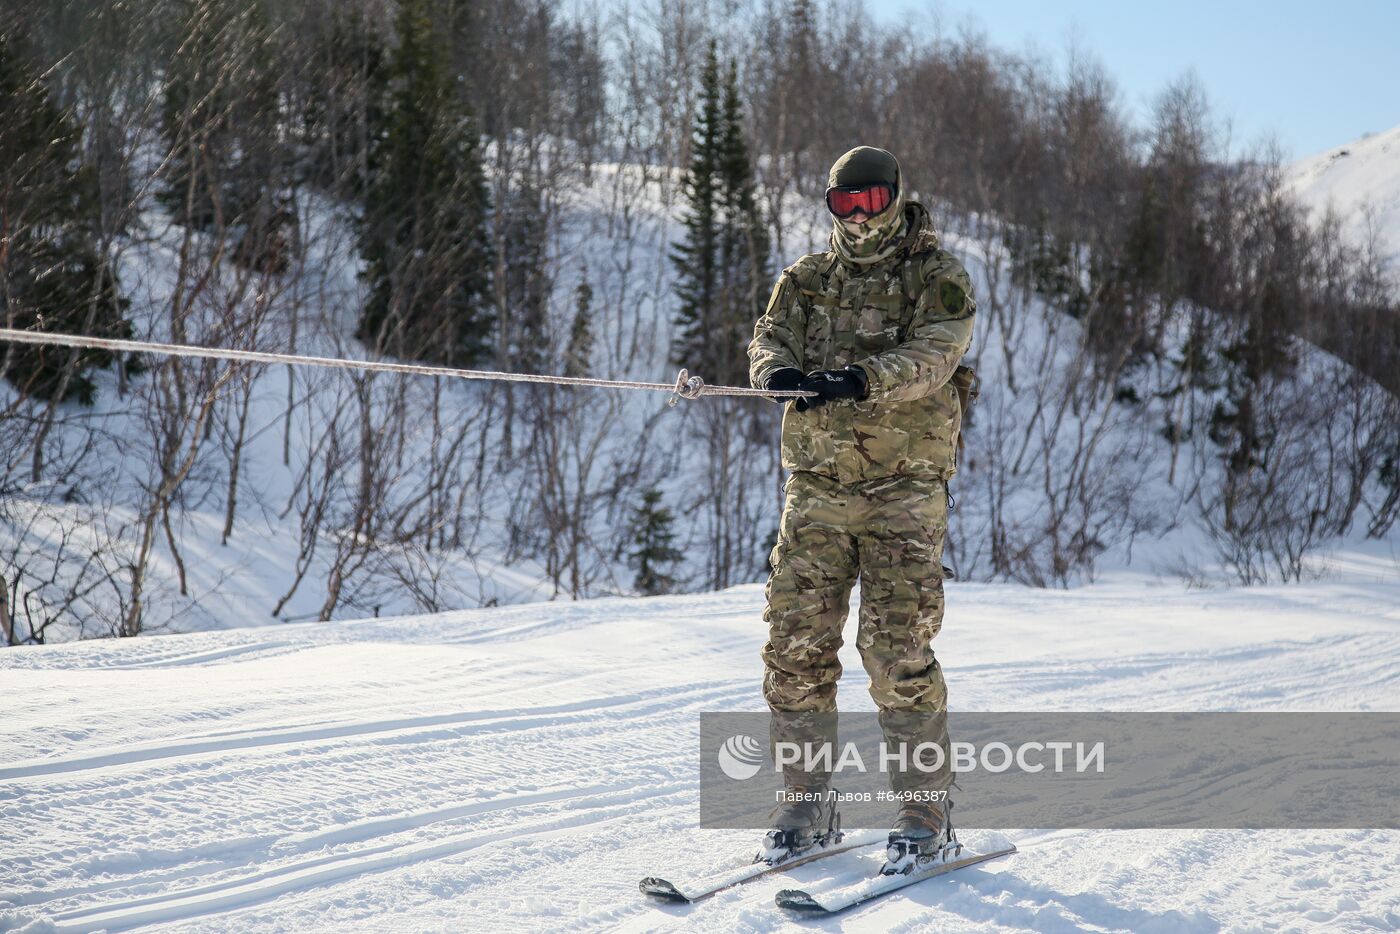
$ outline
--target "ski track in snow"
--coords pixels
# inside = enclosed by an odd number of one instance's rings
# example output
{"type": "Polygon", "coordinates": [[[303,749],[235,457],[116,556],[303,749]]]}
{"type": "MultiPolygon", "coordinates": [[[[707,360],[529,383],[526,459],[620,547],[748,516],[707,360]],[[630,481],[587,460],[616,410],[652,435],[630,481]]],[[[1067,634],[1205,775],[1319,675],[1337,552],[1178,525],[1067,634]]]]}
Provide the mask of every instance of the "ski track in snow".
{"type": "MultiPolygon", "coordinates": [[[[693,749],[701,710],[759,709],[762,588],[748,585],[713,595],[524,606],[398,619],[207,633],[15,650],[0,655],[0,680],[11,703],[0,749],[0,930],[57,931],[605,930],[1214,931],[1400,930],[1400,833],[1389,831],[1026,831],[1009,833],[1020,853],[927,882],[831,919],[802,919],[772,906],[778,888],[836,886],[872,871],[880,856],[868,850],[836,856],[687,906],[651,903],[636,892],[646,874],[699,874],[746,858],[757,833],[695,830],[697,783],[693,749]]],[[[948,622],[937,644],[958,707],[1009,710],[1400,709],[1400,582],[1369,577],[1291,587],[1195,592],[1126,577],[1063,593],[967,583],[950,586],[948,622]]],[[[858,659],[847,645],[843,709],[869,709],[858,659]]]]}

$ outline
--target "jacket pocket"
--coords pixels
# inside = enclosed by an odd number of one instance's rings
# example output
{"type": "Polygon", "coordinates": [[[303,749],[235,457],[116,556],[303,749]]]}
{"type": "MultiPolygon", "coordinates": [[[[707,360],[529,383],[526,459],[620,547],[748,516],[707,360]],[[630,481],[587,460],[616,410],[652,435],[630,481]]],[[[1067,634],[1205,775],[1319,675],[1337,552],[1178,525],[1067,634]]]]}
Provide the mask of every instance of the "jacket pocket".
{"type": "Polygon", "coordinates": [[[837,311],[837,300],[832,296],[819,296],[812,298],[804,338],[804,361],[806,371],[829,368],[833,351],[834,333],[834,316],[837,311]]]}

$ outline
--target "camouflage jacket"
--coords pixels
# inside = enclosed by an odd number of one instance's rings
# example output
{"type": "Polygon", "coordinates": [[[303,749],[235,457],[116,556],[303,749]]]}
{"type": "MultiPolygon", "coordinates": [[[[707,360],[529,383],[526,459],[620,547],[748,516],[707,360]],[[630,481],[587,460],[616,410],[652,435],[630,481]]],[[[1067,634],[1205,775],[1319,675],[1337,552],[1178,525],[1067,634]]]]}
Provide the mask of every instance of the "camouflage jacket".
{"type": "Polygon", "coordinates": [[[926,209],[915,201],[906,204],[909,222],[900,247],[882,261],[862,268],[846,263],[831,251],[806,255],[782,272],[748,347],[751,385],[762,389],[773,372],[789,366],[805,373],[857,364],[868,375],[868,398],[854,402],[834,401],[802,413],[787,404],[782,425],[782,463],[786,469],[827,475],[847,484],[899,475],[949,477],[953,474],[962,410],[957,382],[971,377],[959,363],[971,344],[975,308],[968,275],[958,259],[940,248],[926,209]]]}

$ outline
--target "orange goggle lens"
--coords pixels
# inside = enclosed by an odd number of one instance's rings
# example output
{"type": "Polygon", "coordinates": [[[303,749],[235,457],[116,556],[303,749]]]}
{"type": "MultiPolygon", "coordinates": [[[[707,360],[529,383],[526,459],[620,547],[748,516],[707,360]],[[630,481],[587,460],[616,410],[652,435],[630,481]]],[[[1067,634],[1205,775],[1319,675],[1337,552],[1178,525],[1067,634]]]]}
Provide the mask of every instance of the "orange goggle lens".
{"type": "Polygon", "coordinates": [[[871,216],[879,214],[889,206],[894,197],[893,187],[887,184],[879,184],[874,186],[831,188],[826,191],[827,206],[832,214],[838,218],[844,219],[859,211],[871,216]]]}

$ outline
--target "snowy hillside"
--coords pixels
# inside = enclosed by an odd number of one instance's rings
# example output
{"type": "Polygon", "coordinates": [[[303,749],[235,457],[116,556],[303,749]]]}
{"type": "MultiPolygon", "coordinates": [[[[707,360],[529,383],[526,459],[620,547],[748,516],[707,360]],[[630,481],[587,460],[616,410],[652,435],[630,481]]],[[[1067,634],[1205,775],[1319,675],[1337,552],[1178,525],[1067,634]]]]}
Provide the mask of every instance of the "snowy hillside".
{"type": "MultiPolygon", "coordinates": [[[[0,930],[39,932],[108,930],[217,931],[851,930],[1376,931],[1400,929],[1400,831],[1009,832],[1021,853],[913,889],[826,923],[799,921],[773,908],[774,891],[789,884],[852,880],[871,868],[849,854],[689,906],[657,906],[637,894],[640,876],[746,859],[754,833],[696,830],[695,718],[706,709],[760,709],[761,588],[747,585],[712,595],[539,604],[420,617],[23,648],[0,653],[0,683],[9,699],[0,752],[0,930]]],[[[950,585],[948,622],[937,644],[956,708],[988,710],[1400,710],[1400,566],[1384,544],[1338,554],[1313,584],[1201,592],[1126,572],[1066,593],[986,583],[950,585]]],[[[868,710],[859,661],[847,645],[843,707],[868,710]]]]}
{"type": "MultiPolygon", "coordinates": [[[[1010,579],[1047,586],[1078,584],[1121,566],[1194,580],[1238,577],[1219,560],[1235,552],[1219,522],[1220,449],[1199,426],[1220,400],[1213,390],[1181,393],[1178,360],[1159,359],[1128,374],[1116,400],[1091,389],[1081,324],[1027,291],[1008,286],[1010,261],[996,231],[962,234],[944,227],[945,243],[968,264],[982,309],[971,357],[983,381],[955,491],[948,560],[961,579],[1010,579]]],[[[327,426],[347,404],[351,383],[338,373],[267,368],[250,382],[236,517],[229,507],[229,455],[213,446],[187,484],[171,533],[180,555],[157,539],[144,595],[147,632],[186,631],[311,620],[325,611],[332,563],[349,553],[353,474],[317,470],[327,426]],[[329,490],[331,512],[314,525],[307,489],[329,490]]],[[[550,580],[536,553],[511,554],[509,525],[520,522],[518,497],[539,470],[518,456],[498,456],[502,399],[486,384],[409,379],[377,385],[384,395],[401,392],[409,411],[435,414],[385,426],[401,449],[396,502],[423,499],[445,439],[459,432],[474,453],[446,471],[469,523],[463,548],[386,549],[352,574],[329,615],[341,619],[539,600],[570,594],[550,580]]],[[[67,447],[95,446],[72,485],[29,484],[10,496],[0,517],[0,546],[27,575],[11,582],[13,604],[24,607],[26,586],[65,615],[47,640],[113,635],[126,604],[126,572],[151,475],[149,379],[136,378],[134,395],[117,397],[114,375],[103,374],[92,441],[81,418],[67,447]]],[[[557,331],[564,334],[579,270],[589,270],[599,309],[599,346],[608,350],[592,375],[669,382],[673,268],[665,258],[682,214],[674,182],[634,166],[597,166],[592,183],[573,189],[560,209],[554,257],[557,331]]],[[[716,533],[698,497],[712,452],[703,434],[712,399],[668,409],[658,393],[588,393],[577,430],[600,445],[596,463],[586,468],[562,455],[589,506],[586,595],[630,593],[632,577],[623,548],[632,502],[612,490],[614,472],[635,469],[635,487],[657,486],[677,516],[677,542],[686,558],[676,576],[697,589],[716,533]]],[[[335,207],[310,198],[304,206],[308,254],[269,312],[260,347],[332,356],[362,357],[351,312],[363,297],[351,251],[352,231],[335,207]]],[[[1338,443],[1376,430],[1359,422],[1385,410],[1380,401],[1337,414],[1316,387],[1347,383],[1346,366],[1303,345],[1296,377],[1278,388],[1277,408],[1316,416],[1277,434],[1281,484],[1301,483],[1297,497],[1275,497],[1283,527],[1307,531],[1335,504],[1381,502],[1384,490],[1341,496],[1306,479],[1324,453],[1311,425],[1328,424],[1338,443]]],[[[739,580],[761,580],[778,513],[775,436],[744,451],[748,479],[723,493],[748,511],[733,527],[753,556],[739,580]]],[[[147,223],[162,235],[131,247],[122,276],[137,288],[132,309],[141,337],[169,339],[164,317],[180,235],[155,212],[147,223]]],[[[818,205],[793,197],[783,210],[786,261],[822,244],[829,221],[818,205]]],[[[1303,531],[1291,554],[1323,553],[1334,544],[1303,531]]]]}
{"type": "Polygon", "coordinates": [[[1300,199],[1318,214],[1330,206],[1344,219],[1344,229],[1357,242],[1364,242],[1373,228],[1385,254],[1400,257],[1400,125],[1384,132],[1369,134],[1359,139],[1296,162],[1290,169],[1290,187],[1300,199]]]}

